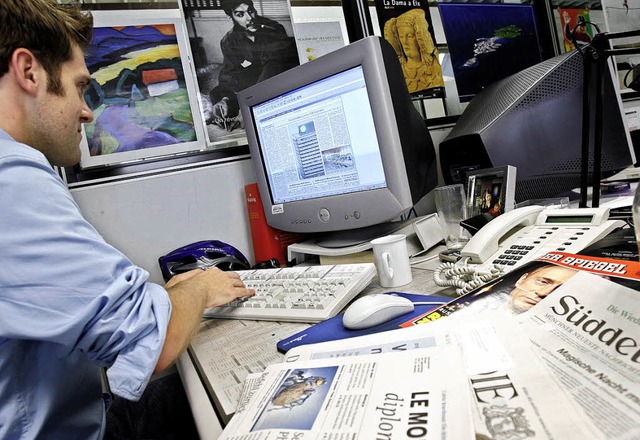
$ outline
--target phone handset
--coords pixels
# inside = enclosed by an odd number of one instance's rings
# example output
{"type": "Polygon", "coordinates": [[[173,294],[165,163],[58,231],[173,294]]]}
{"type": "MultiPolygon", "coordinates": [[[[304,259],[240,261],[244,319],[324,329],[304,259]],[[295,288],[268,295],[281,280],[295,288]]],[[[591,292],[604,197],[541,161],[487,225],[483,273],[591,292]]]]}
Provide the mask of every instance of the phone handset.
{"type": "Polygon", "coordinates": [[[499,244],[505,236],[510,235],[523,227],[534,224],[540,212],[546,209],[542,206],[535,205],[518,208],[504,213],[492,220],[479,230],[469,241],[461,251],[461,257],[468,257],[470,263],[479,264],[484,262],[498,250],[499,244]]]}

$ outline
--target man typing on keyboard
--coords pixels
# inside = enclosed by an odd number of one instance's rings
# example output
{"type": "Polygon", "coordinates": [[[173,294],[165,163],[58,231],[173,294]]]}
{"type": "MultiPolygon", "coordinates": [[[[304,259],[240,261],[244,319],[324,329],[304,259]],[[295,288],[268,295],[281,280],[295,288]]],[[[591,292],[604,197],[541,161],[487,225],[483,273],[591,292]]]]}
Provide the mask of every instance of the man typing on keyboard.
{"type": "MultiPolygon", "coordinates": [[[[0,9],[4,31],[0,32],[0,246],[2,252],[0,272],[0,439],[37,438],[103,438],[110,399],[106,382],[115,394],[130,400],[139,400],[153,373],[167,368],[188,345],[199,324],[205,307],[217,306],[252,293],[236,274],[217,269],[192,271],[173,278],[163,287],[148,281],[149,274],[108,243],[83,217],[69,190],[53,166],[71,167],[80,161],[81,125],[93,121],[93,114],[83,97],[92,82],[82,53],[92,39],[93,23],[90,15],[83,13],[78,5],[62,5],[54,0],[1,0],[0,9]]],[[[119,438],[151,438],[144,435],[125,435],[119,438]]],[[[154,423],[168,414],[154,414],[154,423]]]]}

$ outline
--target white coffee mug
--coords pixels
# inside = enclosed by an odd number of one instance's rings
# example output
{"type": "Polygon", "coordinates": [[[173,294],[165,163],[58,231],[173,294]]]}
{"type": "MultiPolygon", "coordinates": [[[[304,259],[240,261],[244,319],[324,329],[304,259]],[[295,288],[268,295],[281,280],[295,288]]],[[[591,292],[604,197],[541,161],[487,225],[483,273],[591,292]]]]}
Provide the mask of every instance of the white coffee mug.
{"type": "Polygon", "coordinates": [[[384,287],[396,287],[406,285],[412,281],[411,267],[407,248],[406,235],[400,234],[394,234],[372,240],[373,251],[379,278],[380,285],[384,287]]]}

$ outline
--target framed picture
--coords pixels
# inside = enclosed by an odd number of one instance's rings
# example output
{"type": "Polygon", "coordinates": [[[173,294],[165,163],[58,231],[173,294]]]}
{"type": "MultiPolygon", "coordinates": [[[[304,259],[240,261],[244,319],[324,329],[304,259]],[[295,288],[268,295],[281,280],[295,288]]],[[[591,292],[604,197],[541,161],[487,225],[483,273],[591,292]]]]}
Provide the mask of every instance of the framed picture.
{"type": "Polygon", "coordinates": [[[289,2],[285,0],[239,1],[203,1],[181,0],[196,74],[198,93],[201,109],[201,120],[204,124],[207,148],[220,149],[246,144],[247,140],[237,98],[237,92],[300,64],[289,2]],[[247,32],[252,38],[247,38],[247,32]]]}
{"type": "Polygon", "coordinates": [[[199,151],[204,147],[204,131],[199,113],[194,74],[189,61],[186,33],[179,9],[151,11],[128,11],[126,15],[118,11],[94,11],[94,35],[85,60],[92,78],[91,86],[84,96],[94,113],[94,121],[84,125],[80,168],[85,169],[94,167],[116,165],[199,151]]]}
{"type": "Polygon", "coordinates": [[[410,2],[390,2],[386,0],[375,0],[375,5],[380,29],[385,40],[389,42],[398,56],[407,85],[409,93],[415,98],[444,98],[444,78],[438,50],[436,46],[432,16],[426,0],[414,0],[410,2]]]}
{"type": "Polygon", "coordinates": [[[471,217],[487,213],[495,217],[514,208],[515,202],[515,190],[516,168],[512,166],[508,165],[507,166],[477,170],[468,173],[467,198],[468,216],[471,217]]]}
{"type": "Polygon", "coordinates": [[[439,2],[438,6],[449,51],[457,90],[461,102],[469,101],[483,88],[490,84],[542,61],[539,31],[536,22],[533,4],[493,3],[461,3],[439,2]]]}

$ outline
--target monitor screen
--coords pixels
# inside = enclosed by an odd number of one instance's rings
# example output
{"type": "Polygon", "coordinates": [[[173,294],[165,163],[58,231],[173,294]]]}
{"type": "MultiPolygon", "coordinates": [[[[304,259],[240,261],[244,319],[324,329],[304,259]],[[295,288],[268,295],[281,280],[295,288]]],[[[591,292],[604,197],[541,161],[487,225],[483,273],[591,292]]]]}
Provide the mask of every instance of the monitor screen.
{"type": "Polygon", "coordinates": [[[238,95],[266,218],[269,225],[281,230],[313,234],[320,238],[327,238],[319,234],[337,233],[340,238],[328,246],[337,247],[371,239],[377,235],[376,228],[389,229],[436,185],[435,153],[425,122],[413,106],[398,59],[390,45],[380,37],[368,37],[242,91],[238,95]]]}
{"type": "Polygon", "coordinates": [[[376,134],[362,66],[357,66],[283,94],[271,100],[255,105],[252,109],[256,131],[263,152],[263,164],[274,204],[278,204],[383,188],[387,187],[378,140],[376,134]]]}

